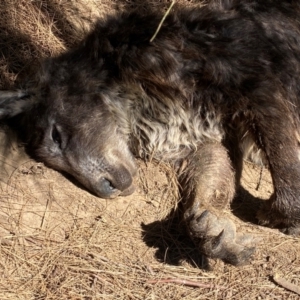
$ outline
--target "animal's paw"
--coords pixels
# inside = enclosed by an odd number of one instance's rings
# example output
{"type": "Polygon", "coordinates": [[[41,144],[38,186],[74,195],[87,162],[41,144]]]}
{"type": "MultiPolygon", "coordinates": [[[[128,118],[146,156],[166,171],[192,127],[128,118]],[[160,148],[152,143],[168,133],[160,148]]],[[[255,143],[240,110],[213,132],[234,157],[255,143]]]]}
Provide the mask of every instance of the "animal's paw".
{"type": "Polygon", "coordinates": [[[295,207],[292,211],[287,210],[279,211],[274,203],[273,197],[271,199],[264,202],[257,214],[257,218],[260,225],[267,226],[273,228],[278,228],[282,232],[289,235],[300,236],[300,215],[299,217],[300,212],[297,214],[295,207]]]}
{"type": "Polygon", "coordinates": [[[242,265],[248,263],[255,250],[255,245],[257,241],[251,235],[236,233],[236,227],[232,221],[226,218],[221,218],[206,210],[199,216],[192,216],[188,225],[191,237],[199,248],[202,253],[211,258],[217,258],[233,265],[242,265]]]}

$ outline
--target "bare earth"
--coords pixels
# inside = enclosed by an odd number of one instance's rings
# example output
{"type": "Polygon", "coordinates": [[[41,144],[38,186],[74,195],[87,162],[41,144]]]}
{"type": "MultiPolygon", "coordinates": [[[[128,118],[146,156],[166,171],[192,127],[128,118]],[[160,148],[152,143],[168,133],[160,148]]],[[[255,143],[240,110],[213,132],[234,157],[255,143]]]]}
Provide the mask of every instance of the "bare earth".
{"type": "MultiPolygon", "coordinates": [[[[71,179],[29,158],[22,147],[15,143],[11,132],[3,126],[0,132],[0,242],[0,299],[147,299],[299,299],[300,295],[289,290],[290,282],[300,289],[300,240],[283,234],[277,230],[261,227],[256,224],[255,214],[263,200],[269,198],[272,193],[272,184],[268,170],[246,162],[243,174],[242,187],[227,213],[243,231],[253,233],[260,241],[251,264],[236,268],[219,261],[208,260],[197,252],[185,232],[177,213],[179,197],[174,174],[166,165],[138,161],[140,168],[136,191],[133,195],[112,200],[99,199],[80,187],[71,179]],[[282,286],[274,281],[275,274],[288,282],[282,286]]],[[[49,0],[32,1],[28,0],[6,0],[0,2],[0,89],[12,87],[17,75],[26,76],[25,68],[38,58],[54,55],[76,44],[95,18],[104,16],[106,12],[130,6],[143,8],[143,1],[97,1],[87,0],[71,1],[49,0]]],[[[165,8],[169,5],[169,1],[150,0],[151,4],[165,8]]],[[[180,0],[188,6],[198,1],[180,0]]]]}

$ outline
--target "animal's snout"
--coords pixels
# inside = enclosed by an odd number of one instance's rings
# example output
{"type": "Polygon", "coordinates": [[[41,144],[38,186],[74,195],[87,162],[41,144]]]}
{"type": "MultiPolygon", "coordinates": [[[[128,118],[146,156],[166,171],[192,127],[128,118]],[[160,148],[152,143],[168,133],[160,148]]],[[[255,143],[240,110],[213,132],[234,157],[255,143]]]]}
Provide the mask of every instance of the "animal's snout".
{"type": "Polygon", "coordinates": [[[126,168],[122,167],[121,167],[116,170],[112,171],[107,177],[104,177],[100,178],[96,187],[96,194],[102,198],[114,198],[118,196],[119,195],[125,196],[130,194],[134,192],[135,189],[133,183],[133,178],[131,174],[126,168]]]}
{"type": "Polygon", "coordinates": [[[118,193],[119,190],[113,185],[111,181],[105,178],[101,178],[99,184],[97,188],[98,192],[97,194],[101,197],[104,198],[109,198],[113,195],[118,193]]]}

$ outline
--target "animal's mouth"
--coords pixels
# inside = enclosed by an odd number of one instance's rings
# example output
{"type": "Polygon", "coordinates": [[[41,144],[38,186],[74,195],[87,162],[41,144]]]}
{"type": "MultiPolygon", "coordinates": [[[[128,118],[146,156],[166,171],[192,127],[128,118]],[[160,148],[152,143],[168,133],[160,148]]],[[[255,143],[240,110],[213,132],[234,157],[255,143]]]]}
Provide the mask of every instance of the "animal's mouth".
{"type": "Polygon", "coordinates": [[[121,192],[120,196],[128,196],[134,193],[134,192],[136,188],[134,184],[131,185],[131,186],[122,192],[121,192]]]}

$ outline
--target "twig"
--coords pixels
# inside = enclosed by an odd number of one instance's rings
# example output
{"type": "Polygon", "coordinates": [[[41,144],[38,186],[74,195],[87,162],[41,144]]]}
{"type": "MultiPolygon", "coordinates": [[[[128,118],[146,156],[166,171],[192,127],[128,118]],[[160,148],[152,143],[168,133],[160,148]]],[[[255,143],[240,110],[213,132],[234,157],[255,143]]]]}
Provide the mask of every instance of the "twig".
{"type": "Polygon", "coordinates": [[[45,229],[45,225],[49,214],[49,210],[51,210],[53,199],[53,184],[50,184],[49,187],[49,197],[47,199],[46,206],[41,222],[40,229],[43,230],[45,229]]]}
{"type": "Polygon", "coordinates": [[[98,279],[99,280],[104,284],[107,284],[113,286],[113,284],[109,281],[108,280],[103,278],[104,277],[101,277],[98,275],[93,274],[93,281],[92,285],[96,286],[95,285],[98,279]]]}
{"type": "Polygon", "coordinates": [[[264,167],[262,165],[260,168],[260,173],[258,182],[256,187],[256,191],[258,191],[260,187],[262,180],[263,171],[264,167]]]}
{"type": "Polygon", "coordinates": [[[155,274],[151,266],[150,265],[146,265],[146,269],[148,270],[151,275],[155,275],[155,274]]]}
{"type": "Polygon", "coordinates": [[[170,278],[168,279],[153,280],[149,280],[145,283],[149,284],[166,283],[175,283],[192,287],[206,288],[225,289],[227,288],[225,287],[214,285],[201,283],[199,282],[191,281],[183,279],[174,278],[170,278]]]}
{"type": "Polygon", "coordinates": [[[283,287],[288,290],[292,291],[300,295],[300,287],[290,282],[285,279],[278,276],[278,274],[275,274],[273,277],[274,281],[279,285],[283,287]]]}
{"type": "Polygon", "coordinates": [[[150,43],[153,42],[153,41],[156,37],[161,28],[162,25],[166,18],[170,12],[172,8],[176,1],[177,0],[173,0],[171,4],[168,9],[164,15],[157,28],[154,34],[150,40],[150,43]]]}

